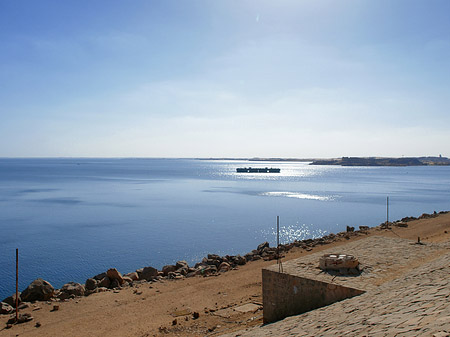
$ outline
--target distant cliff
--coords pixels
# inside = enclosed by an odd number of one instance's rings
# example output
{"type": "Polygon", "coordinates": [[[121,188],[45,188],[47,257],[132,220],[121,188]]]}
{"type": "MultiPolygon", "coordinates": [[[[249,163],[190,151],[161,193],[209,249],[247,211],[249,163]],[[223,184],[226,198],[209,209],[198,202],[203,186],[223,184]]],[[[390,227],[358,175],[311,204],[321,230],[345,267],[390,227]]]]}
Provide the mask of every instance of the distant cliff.
{"type": "Polygon", "coordinates": [[[440,157],[413,157],[391,158],[367,157],[344,157],[336,159],[316,160],[311,163],[311,165],[329,165],[352,166],[418,166],[441,165],[450,165],[450,161],[448,158],[439,156],[440,157]]]}

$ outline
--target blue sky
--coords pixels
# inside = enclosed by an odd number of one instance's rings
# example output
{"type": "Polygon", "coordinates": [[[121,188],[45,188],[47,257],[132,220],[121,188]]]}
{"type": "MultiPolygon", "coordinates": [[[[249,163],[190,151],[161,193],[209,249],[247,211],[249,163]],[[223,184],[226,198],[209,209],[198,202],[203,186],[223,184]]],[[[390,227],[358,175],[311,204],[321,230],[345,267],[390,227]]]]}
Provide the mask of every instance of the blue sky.
{"type": "Polygon", "coordinates": [[[0,157],[50,156],[95,157],[299,157],[450,155],[450,19],[450,1],[405,0],[339,1],[264,0],[258,1],[208,0],[112,1],[0,0],[0,157]]]}

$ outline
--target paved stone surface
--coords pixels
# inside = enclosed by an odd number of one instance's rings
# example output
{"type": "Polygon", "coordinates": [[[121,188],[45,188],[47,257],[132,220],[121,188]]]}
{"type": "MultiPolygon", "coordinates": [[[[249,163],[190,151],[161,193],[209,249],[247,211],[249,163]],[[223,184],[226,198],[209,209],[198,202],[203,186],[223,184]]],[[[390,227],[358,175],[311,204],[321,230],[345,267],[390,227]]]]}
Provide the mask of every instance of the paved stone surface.
{"type": "MultiPolygon", "coordinates": [[[[399,238],[390,238],[378,236],[374,236],[365,239],[356,241],[337,248],[333,248],[317,253],[283,263],[283,272],[292,275],[324,282],[336,284],[365,291],[376,288],[379,284],[383,283],[388,279],[395,277],[400,272],[404,272],[422,264],[424,259],[444,251],[450,245],[436,244],[419,245],[412,241],[399,238]],[[320,257],[326,254],[333,254],[336,253],[354,255],[359,261],[363,271],[359,276],[349,275],[342,276],[332,272],[331,273],[325,272],[318,268],[320,257]]],[[[275,264],[266,269],[278,272],[279,266],[275,264]]]]}
{"type": "MultiPolygon", "coordinates": [[[[393,269],[390,262],[376,260],[376,250],[366,244],[367,257],[373,258],[369,264],[365,257],[360,260],[365,261],[372,270],[381,270],[374,272],[373,283],[367,282],[355,283],[368,291],[364,294],[335,303],[329,306],[317,309],[297,316],[289,317],[281,321],[261,327],[229,334],[224,336],[366,336],[450,336],[450,244],[416,246],[413,250],[399,250],[396,256],[393,247],[387,254],[395,254],[391,257],[401,262],[393,269]]],[[[307,264],[314,261],[311,256],[301,261],[314,271],[314,265],[307,264]]],[[[356,245],[352,244],[340,250],[344,253],[350,253],[356,245]]],[[[398,239],[397,246],[402,248],[406,242],[410,246],[410,241],[398,239]]],[[[383,249],[383,243],[374,240],[379,243],[378,249],[383,249]]],[[[324,276],[317,273],[318,277],[324,276]]]]}

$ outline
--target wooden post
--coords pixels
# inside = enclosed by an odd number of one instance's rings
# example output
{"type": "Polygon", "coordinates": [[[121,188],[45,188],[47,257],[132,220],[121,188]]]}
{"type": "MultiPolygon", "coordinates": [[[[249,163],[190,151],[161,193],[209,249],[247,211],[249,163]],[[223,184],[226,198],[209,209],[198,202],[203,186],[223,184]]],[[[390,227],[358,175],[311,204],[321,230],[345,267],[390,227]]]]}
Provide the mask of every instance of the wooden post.
{"type": "Polygon", "coordinates": [[[15,301],[16,309],[16,322],[18,322],[18,310],[19,312],[18,305],[18,271],[18,248],[16,248],[16,297],[15,301]]]}

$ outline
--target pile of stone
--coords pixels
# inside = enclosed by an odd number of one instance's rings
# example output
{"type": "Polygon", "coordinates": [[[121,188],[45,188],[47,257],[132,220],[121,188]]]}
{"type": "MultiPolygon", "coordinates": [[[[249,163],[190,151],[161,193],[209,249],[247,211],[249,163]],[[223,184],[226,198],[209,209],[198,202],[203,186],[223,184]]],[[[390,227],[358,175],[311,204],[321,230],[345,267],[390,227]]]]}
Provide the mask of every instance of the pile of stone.
{"type": "Polygon", "coordinates": [[[319,268],[326,272],[337,273],[341,275],[359,275],[361,272],[358,259],[352,255],[344,254],[324,254],[319,260],[319,268]]]}

